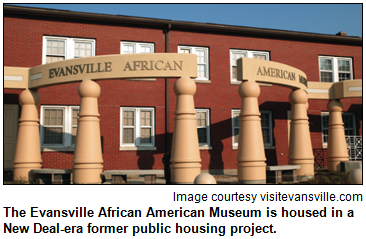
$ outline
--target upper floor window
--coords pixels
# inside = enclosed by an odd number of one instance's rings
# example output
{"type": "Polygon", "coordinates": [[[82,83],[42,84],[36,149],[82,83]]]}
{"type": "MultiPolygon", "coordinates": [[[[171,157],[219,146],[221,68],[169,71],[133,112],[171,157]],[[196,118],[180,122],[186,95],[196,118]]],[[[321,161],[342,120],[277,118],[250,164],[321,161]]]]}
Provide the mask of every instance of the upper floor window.
{"type": "Polygon", "coordinates": [[[69,59],[82,57],[95,56],[95,40],[91,39],[71,38],[63,37],[43,36],[43,51],[42,62],[43,64],[48,63],[69,59]]]}
{"type": "Polygon", "coordinates": [[[242,50],[237,50],[231,49],[230,52],[230,60],[231,70],[230,68],[231,74],[231,80],[233,81],[237,81],[237,62],[236,64],[237,59],[241,58],[242,57],[252,58],[265,60],[269,60],[269,52],[254,51],[242,50]]]}
{"type": "Polygon", "coordinates": [[[121,107],[121,127],[120,146],[120,150],[155,150],[155,137],[154,114],[154,108],[136,107],[121,107]]]}
{"type": "MultiPolygon", "coordinates": [[[[272,116],[271,111],[265,110],[260,110],[261,116],[261,122],[262,132],[263,142],[265,146],[272,146],[273,144],[273,138],[272,133],[273,135],[272,120],[272,116]]],[[[237,147],[238,146],[239,136],[239,130],[240,114],[240,110],[232,110],[232,126],[233,142],[233,146],[237,147]]]]}
{"type": "Polygon", "coordinates": [[[205,146],[210,146],[210,126],[209,113],[209,109],[196,109],[196,110],[197,130],[199,143],[200,147],[205,146]]]}
{"type": "Polygon", "coordinates": [[[353,79],[352,66],[352,58],[337,57],[323,56],[319,56],[320,81],[323,82],[335,82],[353,79]]]}
{"type": "Polygon", "coordinates": [[[76,136],[78,124],[79,106],[41,106],[40,134],[41,142],[41,147],[50,149],[55,150],[72,150],[75,145],[76,136]]]}
{"type": "Polygon", "coordinates": [[[196,54],[197,56],[197,68],[198,72],[197,77],[195,80],[209,80],[209,60],[208,55],[209,51],[207,47],[203,47],[183,46],[178,46],[178,53],[185,53],[196,54]]]}
{"type": "Polygon", "coordinates": [[[121,42],[121,54],[126,54],[145,53],[154,53],[154,44],[152,43],[134,42],[121,42]]]}

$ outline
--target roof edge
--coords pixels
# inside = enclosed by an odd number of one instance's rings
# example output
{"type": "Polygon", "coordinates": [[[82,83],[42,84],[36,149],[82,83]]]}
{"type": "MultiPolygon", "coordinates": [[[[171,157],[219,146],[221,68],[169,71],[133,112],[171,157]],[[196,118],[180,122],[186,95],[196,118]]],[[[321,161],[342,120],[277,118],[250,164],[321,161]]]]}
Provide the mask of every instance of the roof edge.
{"type": "Polygon", "coordinates": [[[362,47],[362,37],[342,36],[325,34],[280,30],[229,25],[225,25],[209,23],[203,23],[184,21],[177,21],[161,19],[128,16],[122,15],[115,15],[81,12],[76,12],[68,10],[59,10],[44,8],[36,8],[7,5],[3,5],[4,17],[6,13],[14,13],[26,15],[32,15],[52,17],[54,18],[61,17],[89,20],[96,20],[108,22],[126,22],[135,24],[152,25],[164,29],[170,24],[172,28],[169,30],[174,30],[174,28],[187,29],[194,29],[234,33],[245,33],[254,35],[278,37],[286,37],[316,41],[328,41],[334,43],[343,43],[361,45],[362,47]]]}

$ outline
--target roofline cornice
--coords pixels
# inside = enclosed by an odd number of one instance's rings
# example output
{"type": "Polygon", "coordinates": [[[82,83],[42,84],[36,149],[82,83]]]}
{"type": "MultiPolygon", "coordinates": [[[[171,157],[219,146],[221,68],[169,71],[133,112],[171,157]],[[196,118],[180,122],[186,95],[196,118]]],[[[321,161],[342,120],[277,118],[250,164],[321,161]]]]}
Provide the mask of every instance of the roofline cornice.
{"type": "Polygon", "coordinates": [[[263,37],[291,38],[293,39],[324,42],[333,43],[358,45],[362,46],[362,37],[342,36],[323,34],[290,31],[248,27],[216,24],[191,22],[187,21],[178,21],[150,18],[136,17],[121,15],[113,15],[81,12],[77,12],[66,10],[60,10],[41,8],[19,7],[20,6],[3,5],[4,15],[13,13],[14,14],[39,16],[43,16],[53,18],[58,18],[77,19],[97,21],[120,23],[129,23],[139,25],[147,25],[159,28],[164,29],[171,25],[171,30],[176,30],[180,29],[189,30],[214,31],[218,32],[236,34],[247,34],[255,36],[255,35],[263,37]]]}

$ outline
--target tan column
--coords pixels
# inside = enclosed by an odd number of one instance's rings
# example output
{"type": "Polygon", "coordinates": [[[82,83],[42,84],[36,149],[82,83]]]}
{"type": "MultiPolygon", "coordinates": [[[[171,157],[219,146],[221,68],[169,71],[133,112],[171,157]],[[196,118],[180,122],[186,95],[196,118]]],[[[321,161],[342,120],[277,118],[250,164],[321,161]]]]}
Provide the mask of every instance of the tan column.
{"type": "Polygon", "coordinates": [[[291,105],[291,118],[290,129],[289,148],[289,152],[288,157],[290,165],[299,165],[302,167],[297,170],[297,175],[301,177],[300,180],[312,179],[314,176],[314,159],[310,135],[309,125],[307,113],[308,104],[308,97],[306,92],[302,89],[298,89],[291,92],[289,98],[291,105]]]}
{"type": "Polygon", "coordinates": [[[174,123],[174,127],[171,158],[171,180],[173,184],[193,184],[194,180],[201,172],[201,163],[197,131],[197,128],[193,95],[196,93],[196,85],[194,81],[188,77],[181,77],[174,83],[174,91],[177,96],[174,123]]]}
{"type": "Polygon", "coordinates": [[[327,164],[327,169],[330,171],[340,171],[340,162],[349,161],[349,157],[348,155],[344,129],[342,115],[343,104],[338,100],[329,101],[327,106],[329,113],[328,136],[327,164]]]}
{"type": "Polygon", "coordinates": [[[81,99],[77,133],[76,138],[73,164],[73,184],[97,184],[101,183],[101,175],[103,168],[103,162],[101,148],[100,128],[99,121],[98,104],[97,99],[101,92],[100,87],[96,82],[89,80],[85,80],[79,85],[78,92],[81,99]]]}
{"type": "Polygon", "coordinates": [[[37,90],[29,90],[27,89],[22,92],[19,97],[20,104],[22,105],[21,116],[19,120],[19,124],[17,140],[14,160],[13,181],[22,181],[33,180],[34,175],[29,175],[29,171],[32,169],[40,169],[42,165],[40,142],[39,127],[39,122],[37,106],[40,101],[40,96],[37,90]]]}
{"type": "Polygon", "coordinates": [[[239,94],[241,98],[241,107],[239,127],[239,138],[237,160],[238,179],[239,183],[248,184],[266,184],[266,160],[262,132],[260,114],[258,104],[258,98],[260,94],[260,86],[254,81],[243,81],[239,88],[239,94]]]}

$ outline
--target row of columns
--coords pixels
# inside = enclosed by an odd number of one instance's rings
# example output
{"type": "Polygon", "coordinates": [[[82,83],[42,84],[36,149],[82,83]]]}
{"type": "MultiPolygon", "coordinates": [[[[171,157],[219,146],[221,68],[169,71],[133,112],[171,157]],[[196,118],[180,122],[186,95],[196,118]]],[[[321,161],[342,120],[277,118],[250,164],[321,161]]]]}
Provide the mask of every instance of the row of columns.
{"type": "MultiPolygon", "coordinates": [[[[101,177],[103,166],[103,162],[101,150],[101,144],[98,105],[97,99],[101,92],[100,87],[96,82],[89,80],[85,80],[79,85],[78,92],[81,99],[74,155],[73,164],[73,184],[97,184],[102,182],[101,177]]],[[[15,153],[13,176],[13,181],[24,181],[33,180],[34,175],[28,173],[33,169],[40,169],[42,165],[40,141],[39,128],[39,120],[37,106],[40,101],[40,96],[37,90],[30,90],[26,89],[20,95],[19,100],[22,107],[15,153]]]]}
{"type": "MultiPolygon", "coordinates": [[[[243,81],[239,88],[239,94],[241,98],[241,112],[240,114],[238,152],[237,158],[238,182],[245,184],[258,184],[265,183],[266,179],[266,160],[264,150],[258,102],[258,98],[260,94],[260,86],[254,81],[243,81]]],[[[291,107],[289,146],[288,158],[290,165],[299,165],[302,167],[297,170],[297,175],[305,180],[314,178],[314,159],[312,147],[307,113],[308,107],[308,97],[306,92],[300,89],[296,89],[291,92],[289,96],[291,107]]],[[[348,156],[342,117],[343,104],[338,100],[330,100],[327,107],[329,112],[328,143],[328,162],[327,167],[329,171],[340,171],[340,163],[343,161],[349,161],[348,156]]]]}
{"type": "MultiPolygon", "coordinates": [[[[183,76],[174,83],[174,91],[177,95],[171,158],[171,181],[175,184],[186,184],[193,183],[195,178],[201,173],[201,161],[198,140],[194,102],[193,97],[196,91],[196,84],[191,78],[183,76]]],[[[100,87],[95,81],[85,80],[79,85],[78,92],[81,99],[73,163],[73,183],[78,184],[90,184],[101,183],[101,176],[103,168],[103,161],[101,149],[100,124],[97,99],[101,92],[100,87]]],[[[266,180],[266,164],[258,100],[260,93],[260,86],[254,81],[243,81],[239,88],[239,94],[241,98],[241,108],[239,128],[239,140],[237,160],[238,182],[245,184],[264,184],[266,180]]],[[[39,131],[39,121],[37,107],[40,101],[38,90],[26,90],[21,93],[19,98],[22,109],[19,125],[17,142],[14,163],[14,181],[31,180],[28,174],[31,169],[38,169],[42,167],[39,131]]],[[[294,164],[302,166],[296,174],[311,179],[314,175],[314,164],[307,113],[308,105],[308,98],[305,91],[298,89],[291,92],[289,98],[291,105],[291,116],[289,146],[289,164],[294,164]]],[[[331,100],[328,104],[329,117],[328,138],[328,170],[339,170],[341,161],[348,161],[347,150],[341,113],[343,106],[339,100],[331,100]]]]}

